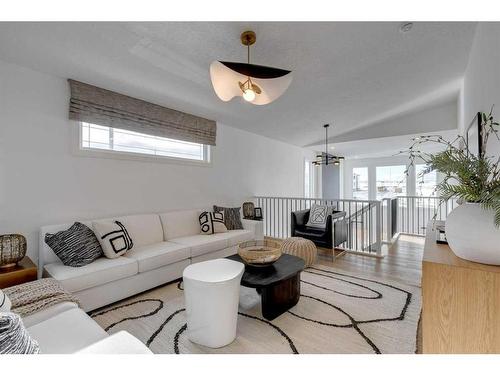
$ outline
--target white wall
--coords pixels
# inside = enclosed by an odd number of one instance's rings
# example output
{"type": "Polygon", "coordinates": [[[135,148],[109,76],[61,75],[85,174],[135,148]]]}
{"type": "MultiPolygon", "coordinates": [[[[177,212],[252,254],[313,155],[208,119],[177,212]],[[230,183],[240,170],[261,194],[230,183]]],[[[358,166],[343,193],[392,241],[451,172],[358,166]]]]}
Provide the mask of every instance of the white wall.
{"type": "MultiPolygon", "coordinates": [[[[492,105],[495,105],[494,114],[497,120],[500,119],[500,23],[497,22],[493,23],[479,23],[471,50],[468,64],[465,75],[464,82],[461,115],[462,119],[460,126],[462,132],[469,124],[478,111],[488,113],[492,105]]],[[[489,155],[496,156],[500,155],[500,142],[494,138],[488,146],[487,150],[489,155]]]]}
{"type": "Polygon", "coordinates": [[[217,146],[213,148],[213,165],[204,167],[154,162],[93,158],[77,156],[72,152],[72,125],[68,119],[69,87],[64,78],[50,76],[0,61],[0,233],[22,233],[27,237],[30,257],[37,259],[38,228],[42,225],[67,222],[74,220],[144,212],[159,212],[168,210],[208,206],[215,203],[239,206],[245,200],[255,195],[303,196],[303,158],[311,156],[309,151],[220,124],[218,128],[217,146]]]}

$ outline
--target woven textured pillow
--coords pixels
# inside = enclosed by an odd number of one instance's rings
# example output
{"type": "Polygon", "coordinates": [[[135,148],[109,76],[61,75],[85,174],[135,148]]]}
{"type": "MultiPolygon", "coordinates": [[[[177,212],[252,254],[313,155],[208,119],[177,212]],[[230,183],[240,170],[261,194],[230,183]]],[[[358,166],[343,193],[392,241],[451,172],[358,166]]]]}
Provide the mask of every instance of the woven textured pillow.
{"type": "Polygon", "coordinates": [[[204,211],[199,216],[200,228],[202,234],[207,234],[222,233],[227,232],[227,228],[224,223],[224,212],[210,212],[204,211]]]}
{"type": "Polygon", "coordinates": [[[76,221],[69,229],[52,234],[47,233],[45,237],[45,242],[61,260],[64,265],[74,267],[80,267],[89,264],[104,254],[100,244],[93,231],[85,225],[76,221]]]}
{"type": "Polygon", "coordinates": [[[242,226],[240,211],[240,207],[232,208],[218,206],[214,205],[213,208],[214,212],[224,212],[224,223],[228,230],[243,229],[243,224],[242,226]]]}
{"type": "Polygon", "coordinates": [[[12,313],[0,313],[0,354],[39,354],[39,346],[36,340],[31,338],[28,332],[24,326],[19,315],[12,313]]]}
{"type": "Polygon", "coordinates": [[[9,312],[11,308],[11,302],[8,296],[0,289],[0,312],[9,312]]]}
{"type": "Polygon", "coordinates": [[[107,258],[116,258],[124,254],[133,247],[133,242],[125,226],[120,221],[94,222],[92,224],[94,231],[97,236],[103,250],[104,254],[107,258]]]}

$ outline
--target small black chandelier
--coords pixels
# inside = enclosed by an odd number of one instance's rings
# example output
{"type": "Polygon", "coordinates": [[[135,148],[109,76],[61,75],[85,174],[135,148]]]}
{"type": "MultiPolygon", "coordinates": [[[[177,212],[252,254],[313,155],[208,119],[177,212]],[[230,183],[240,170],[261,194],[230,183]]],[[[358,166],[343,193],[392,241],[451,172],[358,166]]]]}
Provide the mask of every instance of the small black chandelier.
{"type": "Polygon", "coordinates": [[[317,155],[316,160],[312,161],[312,164],[317,166],[324,165],[331,165],[338,166],[340,165],[340,161],[344,159],[344,157],[335,156],[328,153],[328,130],[329,124],[325,124],[323,127],[325,128],[325,152],[317,155]]]}

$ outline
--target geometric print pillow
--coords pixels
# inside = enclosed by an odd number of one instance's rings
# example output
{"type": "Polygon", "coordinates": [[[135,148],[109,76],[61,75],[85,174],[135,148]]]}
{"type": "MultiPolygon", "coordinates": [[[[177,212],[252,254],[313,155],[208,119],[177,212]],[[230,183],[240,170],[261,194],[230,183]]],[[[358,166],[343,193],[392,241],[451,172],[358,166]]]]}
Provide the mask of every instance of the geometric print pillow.
{"type": "Polygon", "coordinates": [[[216,233],[222,233],[227,232],[227,228],[224,223],[224,212],[210,212],[204,211],[199,216],[200,229],[202,234],[206,234],[208,235],[216,233]]]}
{"type": "Polygon", "coordinates": [[[309,219],[306,226],[319,228],[326,229],[327,219],[329,214],[330,208],[325,205],[320,205],[312,204],[309,215],[309,219]]]}
{"type": "Polygon", "coordinates": [[[95,233],[103,250],[104,254],[107,258],[116,258],[124,254],[133,247],[133,241],[124,225],[118,221],[112,222],[93,222],[92,225],[95,233]]]}

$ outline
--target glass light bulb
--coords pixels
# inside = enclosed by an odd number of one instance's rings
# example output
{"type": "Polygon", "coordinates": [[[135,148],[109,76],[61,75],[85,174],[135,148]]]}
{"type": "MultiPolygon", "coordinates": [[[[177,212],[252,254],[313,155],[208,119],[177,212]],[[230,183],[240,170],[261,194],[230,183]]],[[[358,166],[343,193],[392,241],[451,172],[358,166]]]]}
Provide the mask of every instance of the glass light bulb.
{"type": "Polygon", "coordinates": [[[249,88],[245,90],[243,94],[243,97],[245,100],[250,102],[254,100],[256,96],[255,93],[252,89],[249,88]]]}

